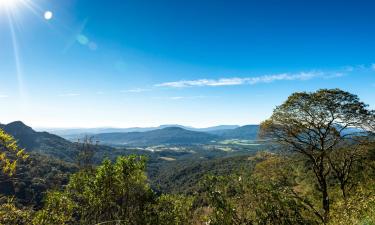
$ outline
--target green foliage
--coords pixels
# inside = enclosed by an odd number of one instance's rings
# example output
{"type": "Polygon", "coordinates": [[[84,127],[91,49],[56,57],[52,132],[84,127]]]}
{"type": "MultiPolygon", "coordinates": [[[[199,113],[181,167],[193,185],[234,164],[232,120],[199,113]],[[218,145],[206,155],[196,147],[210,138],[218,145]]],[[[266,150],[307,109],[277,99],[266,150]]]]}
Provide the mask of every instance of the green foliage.
{"type": "Polygon", "coordinates": [[[321,208],[325,211],[321,214],[322,222],[329,222],[331,200],[329,192],[331,178],[334,178],[338,183],[344,198],[347,198],[347,190],[354,186],[352,173],[356,163],[360,157],[358,141],[365,137],[357,133],[367,133],[359,129],[367,126],[367,121],[373,116],[371,111],[367,109],[367,105],[359,100],[357,96],[347,92],[337,89],[322,89],[312,93],[301,92],[292,94],[284,103],[275,109],[272,116],[266,121],[261,124],[261,136],[270,138],[285,149],[300,156],[305,162],[307,167],[312,173],[315,178],[315,182],[321,194],[321,208]],[[350,128],[356,131],[347,130],[350,128]]]}
{"type": "Polygon", "coordinates": [[[47,190],[54,189],[60,189],[68,183],[69,175],[77,171],[77,167],[75,165],[41,155],[31,153],[26,161],[18,161],[16,170],[11,178],[6,174],[0,172],[0,191],[3,195],[10,196],[14,196],[14,201],[18,204],[33,207],[36,209],[40,209],[42,205],[42,201],[47,190]]]}
{"type": "Polygon", "coordinates": [[[18,208],[14,202],[14,199],[10,198],[8,198],[4,199],[4,196],[2,200],[5,200],[6,202],[0,205],[0,224],[3,225],[16,225],[14,224],[21,225],[27,225],[31,224],[32,216],[33,212],[29,209],[22,209],[18,208]]]}
{"type": "Polygon", "coordinates": [[[78,208],[75,204],[65,193],[53,191],[48,193],[46,199],[45,203],[45,207],[41,210],[37,212],[33,220],[33,224],[38,225],[61,225],[70,224],[73,220],[73,213],[75,208],[78,208]]]}
{"type": "MultiPolygon", "coordinates": [[[[76,166],[33,154],[25,161],[17,161],[27,155],[17,147],[15,140],[3,132],[0,137],[2,154],[1,166],[10,165],[0,173],[0,193],[14,197],[5,199],[0,206],[0,224],[33,224],[37,225],[78,224],[175,225],[195,224],[225,225],[266,224],[351,224],[366,225],[375,224],[375,144],[374,137],[357,128],[347,132],[346,127],[357,126],[372,127],[375,116],[356,96],[337,89],[332,90],[322,90],[312,93],[295,93],[282,105],[277,107],[271,118],[262,124],[261,130],[266,137],[271,137],[270,141],[276,141],[275,146],[288,150],[285,155],[278,152],[259,152],[255,155],[245,149],[235,155],[216,150],[214,145],[197,145],[186,147],[185,151],[171,150],[150,152],[139,150],[117,149],[89,144],[88,155],[84,157],[84,166],[79,171],[68,178],[69,174],[78,170],[76,166]],[[107,154],[112,157],[96,167],[90,163],[107,154]],[[132,155],[119,157],[113,161],[117,155],[132,153],[146,154],[150,159],[148,167],[145,156],[132,155]],[[177,160],[166,162],[159,159],[163,157],[170,157],[177,160]],[[40,209],[40,200],[45,192],[44,208],[40,209]],[[13,177],[8,178],[11,170],[13,177]],[[353,131],[360,133],[353,136],[353,131]],[[93,158],[93,151],[97,153],[93,158]],[[159,194],[155,194],[151,187],[159,194]]],[[[33,137],[22,142],[35,144],[43,143],[49,146],[56,144],[47,134],[36,132],[19,123],[14,123],[10,128],[23,129],[21,137],[33,137]]]]}
{"type": "Polygon", "coordinates": [[[194,210],[193,205],[194,197],[189,196],[177,195],[170,195],[164,194],[157,198],[155,203],[151,205],[151,215],[149,219],[149,224],[160,225],[183,225],[192,224],[194,210]]]}
{"type": "Polygon", "coordinates": [[[13,137],[6,133],[1,129],[0,130],[0,166],[2,171],[6,174],[11,175],[15,172],[16,168],[17,162],[19,159],[24,160],[28,158],[28,156],[24,151],[24,149],[20,149],[17,144],[17,142],[13,137]]]}
{"type": "Polygon", "coordinates": [[[47,200],[45,207],[42,211],[41,218],[45,220],[47,225],[49,221],[51,224],[57,221],[61,223],[72,220],[72,214],[66,214],[65,207],[56,207],[61,203],[57,202],[59,196],[68,199],[64,202],[70,206],[74,207],[75,216],[80,224],[94,224],[109,221],[121,221],[122,224],[141,224],[145,219],[145,210],[152,198],[152,192],[147,182],[147,178],[145,174],[145,158],[141,156],[133,156],[127,157],[119,157],[114,164],[113,162],[106,160],[92,172],[85,170],[73,175],[64,192],[58,195],[54,193],[50,201],[47,200]],[[58,217],[48,217],[50,208],[58,211],[53,213],[58,217]]]}
{"type": "Polygon", "coordinates": [[[306,215],[310,213],[294,198],[289,195],[283,186],[279,186],[269,183],[262,183],[257,178],[247,174],[242,174],[220,177],[215,177],[209,176],[204,183],[205,192],[209,207],[213,210],[209,217],[210,224],[222,225],[237,224],[317,224],[306,215]]]}
{"type": "Polygon", "coordinates": [[[171,162],[160,164],[150,170],[149,175],[154,189],[163,193],[177,193],[192,194],[199,189],[199,184],[204,178],[206,174],[217,175],[224,175],[236,172],[241,169],[250,170],[254,167],[255,162],[249,159],[249,155],[240,155],[242,156],[221,157],[217,156],[213,159],[209,160],[200,160],[195,158],[193,159],[189,158],[182,160],[178,160],[171,162]]]}
{"type": "Polygon", "coordinates": [[[340,200],[336,202],[333,205],[330,224],[335,225],[344,225],[348,224],[357,225],[375,225],[375,189],[373,181],[365,187],[362,186],[357,188],[355,192],[351,196],[344,200],[340,200]]]}

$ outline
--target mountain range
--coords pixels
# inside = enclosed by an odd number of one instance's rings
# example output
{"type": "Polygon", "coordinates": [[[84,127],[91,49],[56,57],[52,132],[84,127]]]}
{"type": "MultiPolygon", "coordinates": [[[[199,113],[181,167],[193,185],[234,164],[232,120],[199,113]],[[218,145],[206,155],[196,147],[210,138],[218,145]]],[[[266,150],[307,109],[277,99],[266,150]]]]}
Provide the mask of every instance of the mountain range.
{"type": "Polygon", "coordinates": [[[222,125],[204,128],[197,128],[175,124],[167,124],[165,125],[161,125],[157,127],[141,127],[119,128],[76,128],[67,129],[61,128],[38,128],[41,130],[49,132],[60,136],[68,139],[75,138],[78,136],[91,135],[99,134],[104,133],[118,133],[139,132],[144,132],[162,129],[172,127],[177,127],[182,128],[186,130],[195,131],[207,132],[220,130],[235,129],[241,126],[235,125],[222,125]]]}
{"type": "MultiPolygon", "coordinates": [[[[94,160],[99,163],[103,158],[108,157],[113,158],[118,155],[124,155],[133,154],[142,151],[142,154],[148,154],[148,151],[140,150],[133,147],[145,147],[157,145],[184,146],[198,144],[207,144],[229,138],[240,138],[245,137],[250,139],[256,137],[256,133],[259,127],[256,125],[247,125],[249,126],[237,127],[236,128],[225,126],[219,126],[217,130],[213,128],[207,128],[206,132],[190,130],[185,129],[181,127],[168,127],[141,132],[124,132],[102,133],[93,135],[94,139],[99,141],[100,145],[96,146],[94,160]],[[121,148],[110,147],[112,146],[121,146],[121,148]],[[231,129],[219,129],[221,128],[233,128],[231,129]]],[[[20,147],[24,148],[28,152],[33,152],[57,158],[69,162],[75,162],[78,151],[78,146],[75,142],[67,140],[60,136],[43,131],[36,131],[19,120],[8,124],[0,124],[0,128],[13,136],[17,140],[20,147]]]]}
{"type": "MultiPolygon", "coordinates": [[[[249,125],[240,127],[236,126],[223,126],[201,129],[191,128],[186,130],[184,126],[172,125],[165,125],[156,129],[152,129],[141,132],[118,132],[100,133],[92,135],[95,140],[99,141],[100,145],[98,148],[98,152],[97,156],[99,161],[103,157],[115,154],[126,154],[134,150],[123,148],[114,148],[109,146],[137,147],[141,147],[159,145],[169,145],[176,146],[200,144],[207,144],[227,139],[255,139],[259,128],[257,125],[249,125]]],[[[70,161],[74,160],[77,153],[77,148],[76,139],[68,140],[55,134],[43,131],[36,131],[19,120],[8,124],[0,124],[0,128],[13,136],[18,142],[20,146],[30,152],[34,152],[52,156],[66,161],[70,161]]],[[[75,136],[78,138],[82,136],[75,136]]]]}
{"type": "Polygon", "coordinates": [[[93,135],[94,139],[99,141],[101,143],[111,145],[143,146],[158,145],[181,145],[202,144],[211,142],[219,139],[219,137],[215,135],[208,133],[196,131],[187,130],[180,127],[167,127],[165,128],[142,132],[127,132],[105,133],[93,135]]]}
{"type": "Polygon", "coordinates": [[[99,141],[101,143],[110,145],[129,146],[139,146],[162,145],[181,145],[204,144],[212,143],[212,142],[229,139],[239,139],[252,140],[256,139],[259,128],[259,125],[249,125],[245,126],[239,127],[232,128],[234,127],[220,126],[216,128],[197,129],[199,130],[186,129],[182,126],[166,127],[164,128],[141,132],[122,132],[102,133],[93,135],[94,139],[99,141]]]}
{"type": "Polygon", "coordinates": [[[89,136],[93,136],[103,143],[107,144],[122,145],[143,145],[166,144],[186,144],[207,143],[215,140],[228,139],[237,139],[252,140],[256,139],[259,128],[259,125],[248,125],[244,126],[232,125],[222,125],[204,128],[197,128],[175,124],[170,124],[168,125],[163,125],[156,127],[148,127],[140,128],[142,127],[122,128],[93,128],[61,129],[46,129],[51,133],[72,141],[75,141],[87,135],[89,136]],[[169,128],[181,128],[179,129],[171,129],[169,128]]]}

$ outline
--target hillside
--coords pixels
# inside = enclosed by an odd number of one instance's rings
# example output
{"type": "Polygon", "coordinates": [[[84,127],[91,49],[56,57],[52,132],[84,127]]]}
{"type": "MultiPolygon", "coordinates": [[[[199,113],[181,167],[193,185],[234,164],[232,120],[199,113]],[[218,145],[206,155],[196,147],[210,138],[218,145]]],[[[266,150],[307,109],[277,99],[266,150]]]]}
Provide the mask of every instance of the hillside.
{"type": "MultiPolygon", "coordinates": [[[[0,124],[0,128],[4,130],[15,138],[18,142],[19,146],[29,152],[38,153],[44,155],[51,156],[58,159],[63,160],[67,162],[76,162],[76,157],[78,152],[76,144],[56,135],[45,132],[38,132],[34,130],[20,121],[16,121],[8,124],[0,124]]],[[[94,162],[99,163],[106,157],[110,157],[113,158],[119,155],[127,155],[135,152],[127,149],[115,149],[108,146],[100,145],[95,148],[94,162]]]]}
{"type": "Polygon", "coordinates": [[[72,157],[76,154],[76,148],[74,144],[56,135],[51,134],[46,132],[36,132],[30,127],[21,122],[22,121],[17,121],[5,125],[0,123],[0,128],[1,128],[14,137],[18,142],[20,146],[30,152],[35,152],[56,157],[57,158],[67,161],[72,161],[72,157]]]}
{"type": "Polygon", "coordinates": [[[179,127],[167,127],[167,128],[149,131],[144,132],[112,133],[105,133],[94,135],[94,138],[104,144],[119,145],[139,146],[160,145],[182,145],[201,144],[208,143],[215,140],[220,139],[216,135],[200,132],[187,130],[179,127]]]}
{"type": "Polygon", "coordinates": [[[242,169],[242,170],[251,171],[256,161],[251,161],[249,160],[253,154],[248,155],[228,156],[223,156],[215,158],[209,160],[203,159],[190,158],[168,162],[154,166],[150,172],[149,168],[148,174],[150,177],[151,184],[155,191],[166,193],[178,193],[191,194],[197,191],[200,182],[204,179],[206,175],[226,175],[242,169]]]}

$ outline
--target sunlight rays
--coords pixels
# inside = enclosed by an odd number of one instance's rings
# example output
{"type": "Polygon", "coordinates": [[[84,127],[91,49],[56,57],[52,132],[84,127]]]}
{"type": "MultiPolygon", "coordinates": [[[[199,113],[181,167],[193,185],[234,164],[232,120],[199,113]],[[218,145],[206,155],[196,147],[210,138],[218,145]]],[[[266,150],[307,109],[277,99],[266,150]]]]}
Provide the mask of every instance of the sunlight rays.
{"type": "Polygon", "coordinates": [[[22,1],[14,0],[13,1],[7,0],[0,0],[2,2],[0,5],[5,12],[5,15],[8,22],[8,24],[10,31],[13,53],[14,60],[15,66],[15,73],[18,87],[18,91],[20,99],[22,103],[23,106],[26,101],[26,94],[24,86],[22,71],[21,62],[19,54],[19,46],[16,34],[16,26],[19,30],[20,28],[20,23],[18,23],[17,18],[17,7],[20,5],[18,4],[22,1]]]}
{"type": "MultiPolygon", "coordinates": [[[[28,104],[27,97],[27,93],[24,82],[24,78],[22,68],[22,63],[20,55],[20,51],[19,42],[17,36],[17,31],[22,30],[22,23],[20,20],[21,16],[20,14],[23,8],[27,9],[27,11],[31,12],[35,15],[40,16],[42,14],[43,10],[30,0],[0,0],[0,16],[4,16],[7,21],[10,32],[11,42],[13,53],[15,68],[15,74],[17,82],[18,90],[19,97],[21,101],[21,105],[24,109],[28,104]]],[[[52,17],[52,12],[48,11],[50,15],[49,19],[53,18],[52,17]]]]}
{"type": "Polygon", "coordinates": [[[3,8],[12,8],[16,7],[19,2],[18,0],[0,0],[0,7],[3,8]]]}
{"type": "Polygon", "coordinates": [[[12,44],[13,50],[14,61],[15,61],[16,76],[18,84],[19,94],[22,101],[25,102],[26,94],[24,86],[23,77],[22,73],[21,62],[19,54],[19,48],[17,39],[13,22],[11,16],[8,16],[8,20],[9,26],[11,33],[12,44]]]}

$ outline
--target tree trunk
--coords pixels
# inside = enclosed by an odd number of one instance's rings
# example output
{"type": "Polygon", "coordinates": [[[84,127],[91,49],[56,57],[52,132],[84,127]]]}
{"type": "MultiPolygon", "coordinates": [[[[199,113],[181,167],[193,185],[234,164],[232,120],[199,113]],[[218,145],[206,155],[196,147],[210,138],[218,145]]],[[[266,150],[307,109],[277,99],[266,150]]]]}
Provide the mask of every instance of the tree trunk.
{"type": "Polygon", "coordinates": [[[347,197],[346,199],[346,194],[345,185],[342,181],[340,187],[344,200],[346,201],[347,197]]]}
{"type": "Polygon", "coordinates": [[[326,182],[324,181],[321,186],[322,190],[322,205],[324,212],[323,219],[325,224],[328,223],[329,219],[329,214],[330,208],[329,197],[328,193],[327,186],[326,182]]]}

